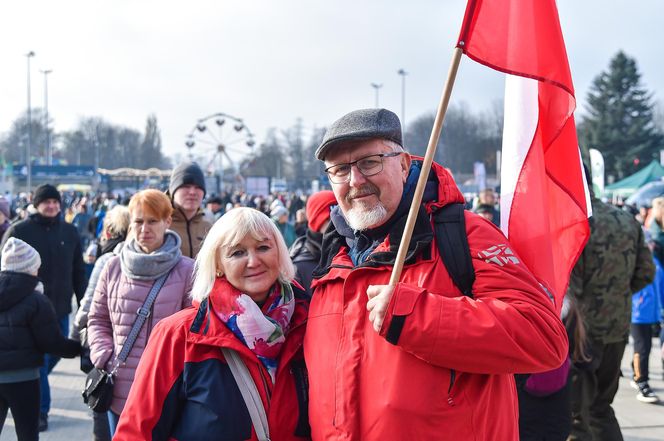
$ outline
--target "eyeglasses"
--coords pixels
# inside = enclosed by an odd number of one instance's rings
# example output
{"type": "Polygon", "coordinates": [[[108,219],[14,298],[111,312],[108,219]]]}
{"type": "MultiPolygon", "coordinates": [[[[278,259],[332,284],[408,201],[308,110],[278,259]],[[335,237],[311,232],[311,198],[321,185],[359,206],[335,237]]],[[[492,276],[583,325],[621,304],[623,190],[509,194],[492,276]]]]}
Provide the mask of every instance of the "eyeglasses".
{"type": "Polygon", "coordinates": [[[355,165],[359,171],[363,176],[368,177],[378,174],[383,170],[383,158],[395,157],[405,152],[392,152],[388,153],[376,154],[364,157],[352,162],[333,165],[325,169],[325,171],[332,183],[340,184],[349,182],[351,173],[352,166],[355,165]]]}

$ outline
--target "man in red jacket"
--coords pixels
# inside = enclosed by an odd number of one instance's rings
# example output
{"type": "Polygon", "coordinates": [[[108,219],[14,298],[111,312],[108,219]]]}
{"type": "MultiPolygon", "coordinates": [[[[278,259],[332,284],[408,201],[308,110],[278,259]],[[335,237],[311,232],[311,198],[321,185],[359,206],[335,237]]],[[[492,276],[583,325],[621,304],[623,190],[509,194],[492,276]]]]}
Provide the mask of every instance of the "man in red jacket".
{"type": "Polygon", "coordinates": [[[315,156],[324,162],[338,205],[331,212],[332,225],[324,234],[321,260],[312,283],[313,294],[305,340],[305,355],[310,377],[310,419],[313,439],[354,440],[518,440],[518,405],[513,378],[513,373],[545,371],[560,366],[567,354],[567,336],[550,299],[495,226],[471,212],[464,212],[463,219],[475,276],[471,295],[464,296],[452,281],[439,254],[431,217],[436,211],[449,204],[465,202],[448,171],[434,163],[425,191],[400,282],[393,290],[388,283],[423,160],[412,157],[402,149],[401,126],[396,114],[384,109],[367,109],[348,113],[329,128],[315,156]]]}

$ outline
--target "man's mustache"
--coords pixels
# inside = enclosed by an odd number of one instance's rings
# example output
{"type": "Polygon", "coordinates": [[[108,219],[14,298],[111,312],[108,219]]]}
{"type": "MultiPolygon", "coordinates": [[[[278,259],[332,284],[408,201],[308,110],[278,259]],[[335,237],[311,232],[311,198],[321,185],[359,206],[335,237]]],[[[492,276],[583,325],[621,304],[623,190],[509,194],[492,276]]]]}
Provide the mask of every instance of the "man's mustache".
{"type": "Polygon", "coordinates": [[[350,203],[353,199],[364,196],[374,194],[378,197],[380,197],[380,192],[379,188],[375,185],[371,183],[368,183],[356,189],[351,189],[348,193],[345,198],[347,203],[350,203]]]}

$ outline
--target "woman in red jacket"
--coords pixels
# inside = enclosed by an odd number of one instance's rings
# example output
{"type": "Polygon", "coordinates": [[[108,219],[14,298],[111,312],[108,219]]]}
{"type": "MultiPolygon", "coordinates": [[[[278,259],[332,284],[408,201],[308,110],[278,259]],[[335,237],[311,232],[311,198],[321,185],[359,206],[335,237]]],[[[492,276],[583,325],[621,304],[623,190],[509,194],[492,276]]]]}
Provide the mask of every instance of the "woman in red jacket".
{"type": "Polygon", "coordinates": [[[211,229],[197,257],[195,279],[192,294],[195,306],[160,322],[153,333],[138,368],[135,381],[120,420],[114,440],[218,440],[255,440],[261,428],[266,428],[272,441],[309,439],[307,407],[308,384],[302,349],[307,314],[308,300],[300,286],[293,283],[294,269],[281,234],[267,216],[251,208],[236,208],[223,215],[211,229]],[[268,421],[257,429],[250,415],[251,407],[246,405],[242,392],[221,349],[235,350],[248,370],[250,379],[255,385],[268,421]]]}

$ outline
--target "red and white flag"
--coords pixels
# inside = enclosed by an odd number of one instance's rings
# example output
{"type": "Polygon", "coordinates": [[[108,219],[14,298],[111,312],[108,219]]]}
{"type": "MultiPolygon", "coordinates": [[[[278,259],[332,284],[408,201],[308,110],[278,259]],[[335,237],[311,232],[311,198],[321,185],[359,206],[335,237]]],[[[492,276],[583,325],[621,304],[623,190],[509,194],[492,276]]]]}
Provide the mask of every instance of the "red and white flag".
{"type": "Polygon", "coordinates": [[[581,161],[573,115],[576,103],[566,51],[554,0],[469,0],[457,46],[470,58],[493,69],[506,73],[505,111],[501,174],[501,225],[513,248],[543,285],[553,293],[559,311],[567,287],[571,270],[589,237],[588,216],[591,209],[581,161]]]}

